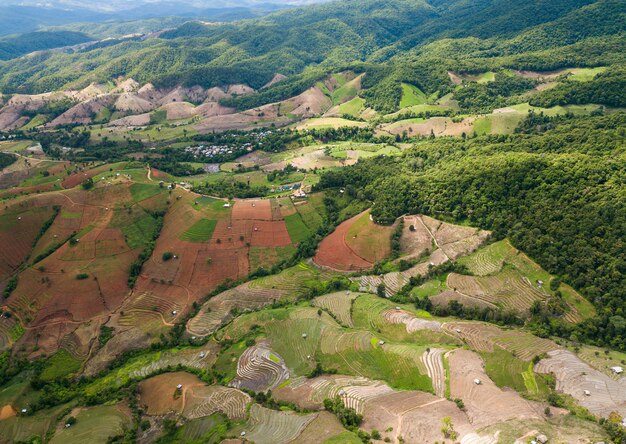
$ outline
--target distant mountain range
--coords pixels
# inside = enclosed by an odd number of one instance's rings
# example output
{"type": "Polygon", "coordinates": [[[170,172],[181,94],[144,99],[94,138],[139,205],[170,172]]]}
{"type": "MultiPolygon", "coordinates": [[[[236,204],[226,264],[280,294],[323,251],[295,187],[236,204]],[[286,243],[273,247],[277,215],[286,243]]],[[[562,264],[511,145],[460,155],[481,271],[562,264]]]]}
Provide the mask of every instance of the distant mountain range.
{"type": "Polygon", "coordinates": [[[6,35],[30,32],[48,26],[56,26],[82,22],[94,22],[98,23],[114,20],[136,20],[170,16],[196,18],[215,21],[231,21],[239,19],[258,17],[285,7],[313,3],[313,0],[273,0],[269,2],[253,0],[225,0],[221,1],[205,0],[184,0],[180,1],[160,0],[145,0],[141,1],[113,0],[105,2],[95,2],[80,0],[52,0],[48,1],[16,0],[3,4],[0,8],[0,35],[6,35]]]}

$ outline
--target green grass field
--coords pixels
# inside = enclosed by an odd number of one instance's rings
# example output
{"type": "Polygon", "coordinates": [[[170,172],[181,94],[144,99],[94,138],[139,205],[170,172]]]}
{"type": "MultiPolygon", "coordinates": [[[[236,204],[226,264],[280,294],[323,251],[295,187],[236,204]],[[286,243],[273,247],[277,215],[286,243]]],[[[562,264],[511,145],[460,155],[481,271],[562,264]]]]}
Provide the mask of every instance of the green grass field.
{"type": "Polygon", "coordinates": [[[49,381],[70,375],[78,371],[81,366],[81,362],[72,356],[65,350],[61,349],[47,360],[46,365],[41,375],[41,379],[45,381],[49,381]]]}
{"type": "Polygon", "coordinates": [[[153,217],[138,206],[134,206],[130,210],[126,209],[116,209],[111,224],[112,227],[116,227],[121,229],[125,237],[128,246],[133,249],[146,245],[151,239],[157,227],[156,221],[153,217]]]}
{"type": "Polygon", "coordinates": [[[347,431],[326,440],[325,440],[323,444],[361,444],[362,442],[360,438],[356,434],[352,432],[347,431]]]}
{"type": "Polygon", "coordinates": [[[593,80],[596,75],[606,71],[607,67],[597,67],[593,68],[578,68],[571,70],[571,74],[567,77],[570,80],[581,82],[585,82],[593,80]]]}
{"type": "Polygon", "coordinates": [[[541,377],[534,375],[532,368],[532,362],[526,362],[501,349],[495,349],[493,353],[483,352],[480,354],[485,362],[485,371],[498,387],[507,387],[529,395],[543,397],[547,396],[549,389],[541,377]]]}
{"type": "Polygon", "coordinates": [[[425,104],[427,100],[427,96],[417,87],[413,85],[405,83],[401,83],[402,91],[402,95],[400,103],[400,108],[404,108],[412,106],[425,104]]]}
{"type": "Polygon", "coordinates": [[[152,197],[164,191],[165,190],[158,185],[155,185],[147,183],[133,183],[130,188],[131,193],[134,201],[136,202],[140,202],[147,199],[152,197]]]}
{"type": "Polygon", "coordinates": [[[296,212],[295,214],[291,215],[285,217],[285,221],[287,228],[289,234],[292,242],[296,244],[308,238],[312,233],[304,222],[300,213],[296,212]]]}
{"type": "Polygon", "coordinates": [[[356,97],[351,100],[340,105],[337,110],[340,115],[349,115],[355,117],[359,116],[364,109],[365,105],[365,100],[359,97],[356,97]]]}
{"type": "Polygon", "coordinates": [[[81,411],[76,417],[76,423],[72,426],[68,428],[63,428],[60,432],[56,433],[50,442],[52,444],[70,444],[97,443],[107,443],[109,437],[121,434],[126,426],[130,425],[130,418],[119,407],[112,405],[87,408],[81,411]]]}
{"type": "Polygon", "coordinates": [[[182,234],[181,239],[192,242],[205,242],[211,239],[212,235],[217,224],[217,221],[203,218],[198,221],[184,233],[182,234]]]}
{"type": "Polygon", "coordinates": [[[44,124],[48,121],[47,120],[46,116],[39,114],[36,115],[36,116],[31,119],[28,123],[21,128],[21,130],[26,131],[35,128],[44,124]]]}

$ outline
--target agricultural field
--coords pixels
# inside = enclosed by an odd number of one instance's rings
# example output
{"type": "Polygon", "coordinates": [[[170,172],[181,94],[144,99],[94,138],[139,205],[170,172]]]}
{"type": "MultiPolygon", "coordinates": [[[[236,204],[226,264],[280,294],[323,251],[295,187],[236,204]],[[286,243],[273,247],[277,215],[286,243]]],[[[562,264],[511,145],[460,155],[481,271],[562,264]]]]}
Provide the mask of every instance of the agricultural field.
{"type": "Polygon", "coordinates": [[[366,211],[342,223],[332,234],[322,241],[314,259],[315,263],[338,271],[347,271],[362,270],[370,268],[377,262],[387,257],[391,251],[391,236],[393,228],[376,224],[371,220],[369,212],[366,211]]]}
{"type": "Polygon", "coordinates": [[[578,322],[594,313],[593,306],[570,287],[560,283],[556,289],[552,290],[550,283],[554,278],[547,273],[525,255],[511,245],[509,241],[505,240],[489,245],[468,256],[461,258],[459,262],[467,267],[474,276],[466,276],[453,273],[447,276],[446,286],[469,300],[475,299],[485,303],[507,309],[515,310],[521,313],[527,313],[534,301],[545,301],[558,293],[566,305],[563,316],[568,322],[578,322]]]}
{"type": "Polygon", "coordinates": [[[75,415],[76,423],[70,427],[64,428],[55,434],[50,443],[65,443],[76,444],[88,442],[93,443],[107,443],[109,438],[121,434],[130,424],[130,413],[125,405],[112,405],[110,406],[99,406],[81,410],[75,415]]]}

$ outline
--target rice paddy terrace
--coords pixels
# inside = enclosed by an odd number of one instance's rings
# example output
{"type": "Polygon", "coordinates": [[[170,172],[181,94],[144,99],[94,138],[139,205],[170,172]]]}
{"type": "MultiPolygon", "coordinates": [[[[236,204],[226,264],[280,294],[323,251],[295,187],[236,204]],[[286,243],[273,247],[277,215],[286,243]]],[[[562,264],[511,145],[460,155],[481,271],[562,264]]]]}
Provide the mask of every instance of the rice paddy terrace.
{"type": "Polygon", "coordinates": [[[602,439],[605,431],[585,417],[569,418],[562,409],[546,410],[550,394],[559,393],[601,418],[623,410],[626,401],[620,398],[623,384],[593,352],[585,351],[578,356],[551,339],[537,337],[523,329],[433,315],[414,304],[427,298],[436,306],[447,307],[453,301],[467,307],[514,312],[523,319],[535,305],[561,301],[563,320],[574,324],[594,314],[592,306],[570,287],[550,285],[553,278],[507,240],[491,242],[489,232],[420,215],[406,215],[388,227],[376,224],[366,210],[345,221],[321,241],[314,256],[248,279],[249,274],[291,258],[299,244],[320,227],[325,214],[318,195],[296,204],[292,199],[216,199],[158,183],[159,172],[129,167],[124,163],[106,167],[95,163],[67,173],[51,190],[5,200],[0,216],[0,234],[3,240],[2,284],[7,290],[0,322],[0,344],[4,352],[41,361],[36,380],[51,384],[85,375],[75,390],[96,405],[85,406],[72,397],[51,407],[42,403],[42,390],[24,382],[22,373],[8,379],[0,391],[0,443],[54,434],[52,441],[101,442],[132,427],[136,405],[143,411],[138,438],[150,442],[163,434],[182,443],[198,438],[209,442],[251,441],[261,443],[361,442],[357,430],[390,442],[442,442],[454,435],[462,443],[497,443],[501,432],[517,438],[544,433],[563,438],[573,431],[591,440],[602,439]],[[323,403],[331,398],[363,417],[358,428],[348,426],[323,403]],[[115,390],[126,393],[131,394],[100,406],[96,400],[115,390]],[[166,338],[176,328],[182,340],[169,346],[166,338]],[[128,269],[142,257],[140,270],[131,281],[128,269]],[[413,302],[398,301],[398,295],[409,295],[413,302]],[[91,177],[94,187],[79,186],[91,177]]]}

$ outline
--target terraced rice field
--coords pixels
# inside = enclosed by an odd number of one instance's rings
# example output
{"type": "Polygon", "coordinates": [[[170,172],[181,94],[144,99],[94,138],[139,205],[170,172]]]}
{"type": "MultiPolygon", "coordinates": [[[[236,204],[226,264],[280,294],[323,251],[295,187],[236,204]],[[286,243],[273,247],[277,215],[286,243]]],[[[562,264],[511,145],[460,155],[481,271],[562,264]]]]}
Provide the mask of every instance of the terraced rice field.
{"type": "Polygon", "coordinates": [[[76,423],[72,426],[68,428],[64,428],[60,431],[56,433],[50,441],[51,444],[82,444],[87,442],[92,443],[107,443],[109,437],[115,436],[123,433],[124,429],[130,425],[130,412],[125,406],[120,405],[116,406],[100,406],[88,408],[80,411],[76,418],[76,423]]]}
{"type": "Polygon", "coordinates": [[[185,403],[182,415],[189,419],[195,419],[212,415],[218,412],[224,413],[229,419],[238,420],[242,419],[246,416],[247,408],[252,399],[245,393],[233,388],[228,388],[220,386],[194,385],[185,393],[185,403]]]}
{"type": "Polygon", "coordinates": [[[303,294],[309,284],[314,285],[320,280],[325,280],[331,277],[332,273],[325,271],[321,271],[305,263],[301,263],[295,266],[285,270],[278,274],[256,279],[224,292],[209,300],[201,309],[198,314],[188,322],[187,329],[192,335],[203,336],[210,334],[232,318],[230,313],[233,308],[243,310],[261,307],[281,299],[294,299],[303,294]]]}
{"type": "Polygon", "coordinates": [[[303,375],[312,370],[315,365],[314,357],[319,346],[325,324],[319,319],[288,319],[281,321],[276,321],[268,323],[265,328],[268,338],[271,342],[273,349],[280,354],[284,360],[292,375],[297,376],[303,375]]]}
{"type": "Polygon", "coordinates": [[[421,358],[427,370],[427,374],[431,378],[436,397],[445,397],[445,373],[443,365],[442,356],[446,351],[445,349],[435,348],[424,352],[421,358]]]}
{"type": "Polygon", "coordinates": [[[510,352],[516,357],[525,361],[529,361],[534,357],[557,349],[559,347],[555,343],[549,340],[540,338],[518,330],[504,330],[490,324],[474,322],[451,322],[443,324],[443,329],[451,334],[460,338],[468,344],[473,350],[491,352],[496,347],[502,348],[510,352]]]}
{"type": "Polygon", "coordinates": [[[250,410],[250,415],[247,424],[244,429],[246,439],[259,444],[281,444],[290,442],[294,440],[300,435],[307,425],[317,417],[317,414],[299,415],[293,412],[277,411],[268,409],[254,404],[250,410]]]}
{"type": "Polygon", "coordinates": [[[402,259],[421,259],[420,263],[409,269],[402,272],[392,272],[381,275],[366,275],[351,279],[359,284],[360,290],[375,293],[379,284],[384,284],[386,296],[389,297],[395,294],[415,276],[425,275],[429,269],[429,265],[440,265],[450,260],[454,260],[471,253],[481,245],[489,235],[489,232],[478,230],[473,228],[449,224],[424,216],[404,216],[404,227],[401,239],[401,247],[402,259]],[[429,251],[433,252],[424,260],[424,256],[429,251]]]}
{"type": "Polygon", "coordinates": [[[264,341],[247,349],[240,357],[237,364],[237,377],[229,384],[233,387],[238,388],[245,388],[258,392],[263,392],[274,389],[284,381],[289,379],[289,372],[282,358],[276,353],[269,348],[269,343],[264,341]]]}
{"type": "Polygon", "coordinates": [[[427,330],[439,331],[441,328],[441,323],[437,321],[423,319],[419,318],[413,314],[405,311],[396,309],[389,309],[382,313],[384,319],[391,324],[404,324],[408,333],[413,333],[417,331],[426,329],[427,330]]]}
{"type": "Polygon", "coordinates": [[[606,417],[612,412],[617,412],[622,416],[626,416],[626,385],[612,379],[608,376],[593,368],[579,358],[572,352],[565,350],[553,350],[548,353],[548,358],[542,360],[534,366],[537,373],[553,373],[556,379],[556,389],[573,397],[581,405],[597,416],[606,417]],[[584,391],[589,392],[587,396],[584,391]]]}
{"type": "Polygon", "coordinates": [[[341,292],[333,293],[317,297],[313,302],[315,306],[322,308],[328,311],[343,325],[351,327],[353,326],[351,313],[352,303],[359,295],[358,293],[349,292],[345,292],[341,292]]]}
{"type": "Polygon", "coordinates": [[[495,385],[484,371],[482,359],[474,352],[459,349],[449,353],[448,359],[450,368],[450,393],[452,398],[459,398],[463,400],[470,423],[477,428],[486,426],[510,419],[542,419],[541,407],[537,407],[522,398],[515,392],[502,390],[495,385]],[[475,380],[481,381],[476,385],[475,380]]]}
{"type": "Polygon", "coordinates": [[[173,350],[160,353],[149,363],[142,366],[135,370],[129,371],[129,376],[133,378],[144,378],[159,371],[168,367],[174,368],[180,365],[191,368],[202,369],[207,369],[216,361],[217,346],[214,342],[210,342],[201,347],[191,349],[173,350]]]}

